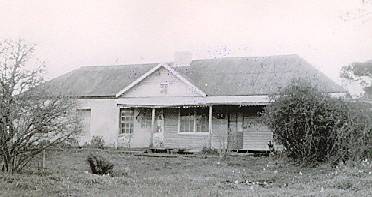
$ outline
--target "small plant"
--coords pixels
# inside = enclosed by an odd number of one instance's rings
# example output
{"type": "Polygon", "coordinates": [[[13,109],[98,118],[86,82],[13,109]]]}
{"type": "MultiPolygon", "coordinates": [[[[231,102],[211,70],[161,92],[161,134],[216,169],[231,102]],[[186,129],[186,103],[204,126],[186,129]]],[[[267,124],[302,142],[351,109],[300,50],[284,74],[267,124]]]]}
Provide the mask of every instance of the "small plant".
{"type": "Polygon", "coordinates": [[[70,139],[66,139],[66,141],[64,141],[56,145],[56,147],[63,149],[66,148],[78,147],[79,145],[78,140],[74,138],[68,138],[70,139]]]}
{"type": "MultiPolygon", "coordinates": [[[[367,152],[367,158],[372,158],[372,147],[370,147],[370,148],[367,152]]],[[[371,142],[371,144],[372,144],[372,143],[371,142]]]]}
{"type": "Polygon", "coordinates": [[[348,190],[353,188],[353,183],[351,181],[347,180],[342,180],[338,182],[335,184],[335,187],[338,189],[348,190]]]}
{"type": "Polygon", "coordinates": [[[101,156],[90,154],[87,159],[87,161],[90,167],[92,173],[95,174],[103,175],[106,174],[112,174],[114,165],[109,161],[105,158],[101,156]]]}
{"type": "Polygon", "coordinates": [[[206,154],[217,155],[218,154],[218,150],[216,149],[205,147],[203,147],[201,151],[202,154],[206,154]]]}
{"type": "Polygon", "coordinates": [[[102,136],[93,136],[89,143],[90,147],[103,149],[105,144],[105,143],[102,136]]]}

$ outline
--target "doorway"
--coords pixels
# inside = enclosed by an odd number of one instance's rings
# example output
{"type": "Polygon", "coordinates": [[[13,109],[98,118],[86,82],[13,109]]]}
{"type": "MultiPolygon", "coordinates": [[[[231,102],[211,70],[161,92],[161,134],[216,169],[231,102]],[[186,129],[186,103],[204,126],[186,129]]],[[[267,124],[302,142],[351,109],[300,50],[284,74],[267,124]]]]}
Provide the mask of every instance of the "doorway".
{"type": "Polygon", "coordinates": [[[239,116],[238,109],[234,110],[229,110],[227,114],[228,122],[227,141],[227,148],[230,150],[238,150],[243,148],[243,132],[239,131],[238,126],[238,120],[239,116]]]}
{"type": "Polygon", "coordinates": [[[156,109],[155,112],[155,123],[154,128],[155,126],[153,133],[154,131],[153,140],[153,146],[156,147],[163,147],[164,145],[164,113],[163,109],[156,109]]]}

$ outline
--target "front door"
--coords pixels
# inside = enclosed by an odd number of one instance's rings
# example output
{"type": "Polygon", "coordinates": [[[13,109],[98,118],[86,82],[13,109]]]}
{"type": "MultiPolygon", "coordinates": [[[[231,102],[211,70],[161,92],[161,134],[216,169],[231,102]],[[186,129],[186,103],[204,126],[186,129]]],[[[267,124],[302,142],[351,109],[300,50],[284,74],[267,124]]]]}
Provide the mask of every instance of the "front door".
{"type": "Polygon", "coordinates": [[[163,109],[156,109],[155,114],[155,129],[153,137],[153,146],[156,147],[162,147],[165,145],[163,144],[164,138],[164,114],[163,109]]]}
{"type": "Polygon", "coordinates": [[[232,150],[236,150],[244,148],[243,147],[243,132],[239,132],[238,129],[238,113],[233,111],[228,113],[228,134],[227,139],[228,145],[228,149],[232,150]]]}

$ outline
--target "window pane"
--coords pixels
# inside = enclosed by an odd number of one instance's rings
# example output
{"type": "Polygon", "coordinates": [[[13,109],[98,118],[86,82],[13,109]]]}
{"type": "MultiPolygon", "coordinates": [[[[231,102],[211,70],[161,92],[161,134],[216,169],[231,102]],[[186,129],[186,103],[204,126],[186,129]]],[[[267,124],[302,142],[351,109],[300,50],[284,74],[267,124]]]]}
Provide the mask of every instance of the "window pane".
{"type": "Polygon", "coordinates": [[[121,119],[120,117],[121,122],[120,124],[121,128],[121,130],[120,128],[121,133],[131,133],[133,132],[134,120],[134,110],[132,109],[121,109],[120,113],[121,115],[121,119]]]}
{"type": "Polygon", "coordinates": [[[79,118],[82,128],[81,133],[79,134],[84,135],[88,135],[90,133],[91,111],[90,109],[79,109],[77,110],[79,118]]]}
{"type": "Polygon", "coordinates": [[[195,116],[196,124],[196,132],[209,132],[208,126],[209,128],[208,115],[209,113],[208,108],[199,108],[197,109],[196,110],[196,118],[195,116]]]}
{"type": "Polygon", "coordinates": [[[180,110],[180,132],[193,132],[194,118],[194,110],[190,108],[183,108],[181,109],[180,110]]]}

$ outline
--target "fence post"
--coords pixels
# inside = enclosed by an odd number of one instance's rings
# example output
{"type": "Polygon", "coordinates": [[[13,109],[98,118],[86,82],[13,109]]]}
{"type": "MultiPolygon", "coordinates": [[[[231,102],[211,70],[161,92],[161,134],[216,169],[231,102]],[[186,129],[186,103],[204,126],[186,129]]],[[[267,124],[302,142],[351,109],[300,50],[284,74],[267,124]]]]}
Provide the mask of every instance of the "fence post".
{"type": "Polygon", "coordinates": [[[43,171],[45,168],[45,157],[46,153],[45,152],[45,148],[42,153],[42,167],[43,171]]]}

